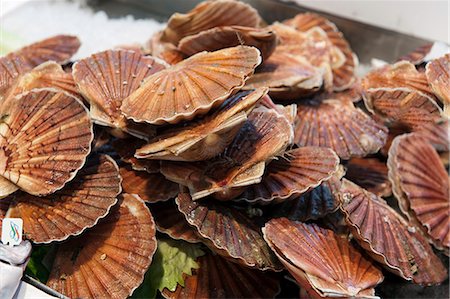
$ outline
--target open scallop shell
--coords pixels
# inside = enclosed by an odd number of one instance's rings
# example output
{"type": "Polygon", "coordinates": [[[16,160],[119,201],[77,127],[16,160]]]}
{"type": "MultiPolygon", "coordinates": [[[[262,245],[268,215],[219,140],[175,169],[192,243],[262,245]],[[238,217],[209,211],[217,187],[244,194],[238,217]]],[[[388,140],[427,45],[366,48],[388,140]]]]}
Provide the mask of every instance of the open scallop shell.
{"type": "Polygon", "coordinates": [[[168,299],[199,298],[273,298],[280,292],[280,284],[276,274],[264,272],[248,268],[232,263],[221,257],[210,253],[198,258],[199,269],[193,269],[193,274],[190,276],[185,275],[184,284],[184,288],[179,284],[174,292],[164,289],[162,295],[168,299]]]}
{"type": "Polygon", "coordinates": [[[123,161],[131,165],[132,168],[137,171],[145,171],[151,174],[159,173],[160,169],[160,161],[156,160],[138,159],[134,157],[135,151],[139,148],[145,144],[145,141],[138,139],[116,139],[111,143],[114,149],[123,161]]]}
{"type": "Polygon", "coordinates": [[[151,174],[144,171],[136,171],[131,168],[132,167],[128,165],[120,168],[120,174],[122,178],[122,186],[125,193],[138,195],[143,200],[148,203],[152,203],[160,201],[165,201],[175,197],[178,193],[179,189],[178,185],[168,180],[162,175],[158,173],[151,174]]]}
{"type": "Polygon", "coordinates": [[[270,110],[264,107],[258,107],[249,114],[247,121],[235,137],[232,143],[227,147],[222,155],[214,160],[206,161],[199,163],[162,163],[161,172],[169,179],[188,187],[193,198],[198,199],[214,193],[217,198],[224,200],[228,200],[242,192],[239,187],[259,183],[263,174],[265,163],[282,153],[292,140],[292,126],[286,118],[274,110],[270,110]]]}
{"type": "Polygon", "coordinates": [[[291,221],[286,218],[276,218],[268,222],[263,229],[264,237],[281,261],[296,280],[313,298],[329,297],[362,298],[376,298],[374,288],[383,281],[384,277],[380,271],[367,260],[354,248],[350,245],[347,239],[337,236],[333,231],[321,228],[315,224],[307,224],[291,221]]]}
{"type": "Polygon", "coordinates": [[[389,178],[393,186],[394,193],[399,202],[399,206],[404,214],[413,221],[417,219],[427,232],[438,248],[442,249],[443,247],[448,251],[450,244],[450,220],[448,212],[450,207],[449,175],[436,151],[430,143],[419,135],[414,133],[397,137],[392,144],[389,153],[388,163],[389,171],[389,178]]]}
{"type": "Polygon", "coordinates": [[[184,37],[196,34],[202,31],[221,26],[227,26],[236,25],[252,27],[258,27],[262,21],[257,11],[249,5],[242,2],[230,0],[220,0],[216,1],[205,1],[199,4],[192,10],[185,14],[176,13],[171,16],[161,36],[161,41],[170,42],[176,45],[184,37]]]}
{"type": "Polygon", "coordinates": [[[275,270],[281,270],[281,266],[276,258],[262,238],[260,227],[242,213],[230,206],[213,200],[207,199],[200,201],[193,201],[189,194],[182,191],[175,200],[179,209],[184,215],[189,224],[195,227],[207,246],[213,251],[233,261],[246,266],[264,270],[268,269],[275,270]]]}
{"type": "Polygon", "coordinates": [[[184,216],[178,209],[174,201],[167,201],[165,202],[160,202],[149,205],[150,209],[155,221],[157,230],[168,235],[173,239],[182,240],[186,241],[190,243],[199,243],[203,241],[198,235],[197,230],[189,224],[184,216]]]}
{"type": "Polygon", "coordinates": [[[274,201],[279,202],[293,197],[298,196],[319,185],[324,181],[328,180],[338,170],[339,160],[338,156],[329,148],[309,147],[302,147],[285,152],[282,157],[272,161],[267,166],[261,183],[254,185],[248,187],[244,193],[239,198],[251,202],[256,202],[265,203],[274,201]]]}
{"type": "Polygon", "coordinates": [[[341,159],[348,159],[351,157],[365,156],[371,153],[377,152],[384,144],[386,140],[388,131],[386,127],[376,122],[361,110],[354,107],[353,103],[336,100],[325,100],[321,102],[298,103],[297,108],[297,117],[295,129],[295,143],[299,146],[312,146],[329,147],[333,149],[341,159]]]}
{"type": "Polygon", "coordinates": [[[431,97],[426,94],[419,91],[406,88],[370,88],[364,92],[364,101],[367,109],[389,123],[397,123],[413,130],[419,128],[428,123],[433,123],[441,117],[441,109],[431,97]]]}
{"type": "Polygon", "coordinates": [[[450,101],[450,53],[444,56],[437,59],[433,60],[426,65],[426,71],[425,73],[428,81],[432,89],[435,94],[444,104],[444,111],[448,117],[450,114],[450,107],[449,109],[450,101]]]}
{"type": "Polygon", "coordinates": [[[362,80],[362,86],[365,91],[371,88],[401,88],[401,87],[419,91],[433,98],[435,97],[432,90],[428,83],[427,79],[424,73],[417,71],[414,65],[406,61],[401,61],[391,65],[387,65],[369,72],[362,80]]]}
{"type": "Polygon", "coordinates": [[[122,101],[135,91],[140,85],[145,78],[166,68],[163,64],[157,62],[154,58],[145,56],[135,52],[126,50],[107,50],[107,51],[96,53],[75,63],[73,67],[73,77],[80,91],[90,104],[90,114],[93,120],[98,124],[122,130],[140,138],[149,138],[148,134],[153,135],[153,130],[148,130],[146,125],[133,124],[132,121],[128,121],[121,113],[120,108],[122,101]]]}
{"type": "Polygon", "coordinates": [[[47,90],[34,90],[23,95],[19,98],[12,100],[9,105],[1,106],[0,111],[2,121],[0,125],[0,175],[27,193],[39,196],[50,194],[60,189],[69,181],[74,178],[77,172],[83,165],[91,149],[91,143],[93,139],[93,131],[92,124],[86,109],[80,101],[64,93],[47,90]]]}
{"type": "Polygon", "coordinates": [[[178,49],[186,55],[190,56],[202,51],[214,51],[225,48],[241,45],[254,46],[260,50],[263,60],[266,60],[273,52],[277,44],[277,37],[275,33],[269,29],[239,26],[224,26],[222,27],[217,27],[197,33],[197,34],[186,37],[179,41],[178,49]]]}
{"type": "Polygon", "coordinates": [[[195,123],[175,129],[170,130],[166,133],[160,134],[149,143],[136,151],[135,157],[140,158],[183,161],[197,161],[206,160],[214,157],[221,153],[233,140],[235,136],[247,119],[247,115],[255,106],[259,99],[267,93],[267,88],[263,88],[250,92],[240,92],[226,100],[214,113],[195,123]]]}
{"type": "Polygon", "coordinates": [[[96,155],[89,158],[84,168],[80,170],[74,180],[69,183],[61,190],[46,197],[40,198],[24,193],[17,193],[8,197],[11,203],[6,217],[23,219],[24,237],[36,243],[46,243],[64,240],[71,236],[80,234],[87,228],[94,226],[99,219],[107,215],[110,209],[117,201],[116,197],[121,192],[119,170],[116,164],[108,155],[96,155]]]}
{"type": "Polygon", "coordinates": [[[145,122],[153,124],[176,123],[182,120],[189,120],[200,114],[204,114],[214,107],[218,106],[244,85],[249,76],[253,74],[254,70],[261,62],[260,51],[253,47],[239,46],[211,52],[201,52],[173,66],[148,77],[142,85],[127,98],[123,100],[121,108],[126,117],[138,122],[145,122]]]}
{"type": "Polygon", "coordinates": [[[326,34],[330,42],[338,49],[333,52],[340,53],[336,55],[332,55],[332,66],[334,91],[340,91],[349,88],[355,81],[355,70],[358,64],[357,56],[354,54],[349,44],[345,39],[343,35],[332,22],[323,17],[313,13],[303,13],[297,15],[293,18],[284,22],[286,24],[293,27],[302,32],[306,32],[316,27],[321,28],[326,34]]]}
{"type": "Polygon", "coordinates": [[[326,181],[322,182],[319,186],[296,198],[284,201],[283,203],[275,208],[275,217],[286,217],[291,220],[305,222],[311,220],[316,220],[335,211],[339,208],[339,204],[338,193],[340,189],[340,181],[343,174],[340,166],[340,171],[334,173],[332,177],[326,181]]]}
{"type": "Polygon", "coordinates": [[[359,243],[373,259],[384,265],[387,270],[406,279],[422,285],[437,285],[447,278],[447,271],[419,230],[408,222],[382,199],[349,181],[344,179],[341,188],[341,208],[346,216],[346,221],[349,225],[353,235],[359,243]]]}
{"type": "Polygon", "coordinates": [[[275,51],[257,70],[250,78],[245,85],[244,89],[252,89],[264,87],[269,87],[271,97],[278,100],[290,100],[316,92],[321,87],[323,82],[320,70],[310,64],[304,57],[296,55],[292,55],[288,53],[275,51]]]}
{"type": "Polygon", "coordinates": [[[376,158],[351,158],[346,165],[346,172],[345,177],[363,188],[379,196],[385,197],[390,196],[392,192],[391,188],[391,184],[388,177],[388,169],[385,163],[376,158]]]}
{"type": "Polygon", "coordinates": [[[73,298],[127,298],[143,281],[144,275],[151,263],[153,255],[156,250],[155,225],[151,214],[145,203],[136,196],[124,194],[119,197],[119,202],[109,216],[104,219],[92,229],[86,232],[81,236],[70,240],[60,245],[55,258],[47,285],[66,296],[73,298]]]}

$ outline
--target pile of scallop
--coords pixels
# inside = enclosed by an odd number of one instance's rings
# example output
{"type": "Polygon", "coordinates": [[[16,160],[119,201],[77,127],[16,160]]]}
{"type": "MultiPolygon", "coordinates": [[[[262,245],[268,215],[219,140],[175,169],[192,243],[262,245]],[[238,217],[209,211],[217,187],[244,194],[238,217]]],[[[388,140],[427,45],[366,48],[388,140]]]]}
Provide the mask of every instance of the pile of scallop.
{"type": "Polygon", "coordinates": [[[448,155],[449,151],[447,106],[450,101],[450,54],[426,63],[423,59],[428,46],[398,62],[375,69],[362,78],[356,78],[357,57],[335,24],[313,13],[300,14],[291,19],[267,25],[251,6],[231,0],[205,1],[186,14],[173,14],[164,30],[152,37],[142,48],[126,47],[108,50],[77,61],[69,61],[81,44],[76,37],[59,35],[28,46],[0,58],[0,218],[17,217],[24,220],[24,237],[36,244],[55,242],[59,244],[47,285],[70,298],[127,298],[142,283],[160,240],[174,239],[201,244],[204,255],[197,259],[199,267],[186,276],[184,284],[161,292],[165,298],[274,297],[280,292],[280,282],[288,276],[296,280],[302,298],[332,297],[373,298],[386,270],[410,282],[426,286],[437,285],[447,279],[447,269],[436,254],[439,250],[448,255],[450,240],[448,155]]]}

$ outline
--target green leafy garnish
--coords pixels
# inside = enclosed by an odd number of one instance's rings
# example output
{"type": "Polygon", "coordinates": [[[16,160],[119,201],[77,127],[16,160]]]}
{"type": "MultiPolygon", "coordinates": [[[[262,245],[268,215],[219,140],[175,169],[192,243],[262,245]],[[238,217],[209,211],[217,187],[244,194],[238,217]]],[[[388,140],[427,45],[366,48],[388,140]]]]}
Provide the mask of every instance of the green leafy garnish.
{"type": "Polygon", "coordinates": [[[169,239],[158,240],[158,247],[150,267],[145,276],[143,284],[133,293],[132,298],[155,298],[157,290],[161,291],[166,288],[173,292],[179,284],[184,287],[184,281],[183,274],[192,275],[192,269],[198,269],[199,265],[196,261],[197,257],[204,255],[204,253],[200,248],[201,245],[188,243],[184,241],[173,240],[169,239]]]}
{"type": "Polygon", "coordinates": [[[54,245],[49,245],[35,246],[34,244],[32,251],[31,256],[26,269],[25,273],[29,275],[43,283],[46,283],[49,277],[50,272],[49,255],[54,255],[54,250],[56,249],[54,245]]]}

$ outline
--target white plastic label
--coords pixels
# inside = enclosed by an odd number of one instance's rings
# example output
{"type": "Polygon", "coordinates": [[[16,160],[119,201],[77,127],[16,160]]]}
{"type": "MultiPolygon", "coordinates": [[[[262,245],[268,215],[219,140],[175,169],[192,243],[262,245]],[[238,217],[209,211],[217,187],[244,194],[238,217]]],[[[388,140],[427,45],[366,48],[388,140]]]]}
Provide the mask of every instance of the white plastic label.
{"type": "Polygon", "coordinates": [[[3,244],[8,244],[11,246],[18,245],[21,243],[22,239],[23,220],[20,218],[4,218],[2,222],[2,229],[1,240],[3,244]]]}

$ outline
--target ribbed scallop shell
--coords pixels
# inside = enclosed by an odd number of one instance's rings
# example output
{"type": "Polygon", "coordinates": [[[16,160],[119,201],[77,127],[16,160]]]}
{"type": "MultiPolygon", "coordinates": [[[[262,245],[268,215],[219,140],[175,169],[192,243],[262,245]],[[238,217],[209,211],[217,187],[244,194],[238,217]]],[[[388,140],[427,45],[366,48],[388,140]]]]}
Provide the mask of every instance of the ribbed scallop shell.
{"type": "Polygon", "coordinates": [[[135,151],[139,148],[145,144],[145,141],[138,139],[116,139],[111,143],[114,149],[123,161],[131,165],[132,168],[137,171],[145,171],[151,174],[159,173],[160,169],[160,161],[156,160],[138,159],[134,157],[135,151]]]}
{"type": "Polygon", "coordinates": [[[2,119],[0,126],[0,175],[28,193],[40,196],[50,194],[63,187],[67,181],[73,179],[77,172],[83,165],[91,149],[91,142],[93,138],[93,131],[92,124],[86,109],[80,101],[64,93],[47,90],[37,90],[25,94],[5,107],[0,108],[2,119]]]}
{"type": "Polygon", "coordinates": [[[413,130],[419,128],[428,123],[433,123],[441,117],[441,109],[431,97],[421,92],[405,88],[370,88],[364,92],[364,101],[366,106],[369,111],[375,114],[387,122],[405,126],[413,130]]]}
{"type": "Polygon", "coordinates": [[[438,152],[448,152],[450,145],[450,138],[449,134],[450,130],[450,123],[448,119],[443,118],[434,123],[425,125],[420,128],[418,128],[417,133],[428,140],[438,152]]]}
{"type": "Polygon", "coordinates": [[[343,91],[339,91],[329,92],[325,91],[320,93],[318,93],[313,96],[314,100],[321,101],[321,100],[332,99],[343,101],[350,101],[354,103],[358,102],[363,98],[362,93],[362,88],[360,83],[360,79],[355,82],[349,88],[343,91]]]}
{"type": "Polygon", "coordinates": [[[119,203],[111,214],[90,230],[79,237],[70,240],[60,245],[55,258],[47,285],[66,296],[73,298],[127,298],[142,283],[144,275],[151,263],[153,255],[156,250],[155,225],[151,214],[143,201],[132,195],[125,194],[119,198],[119,203]]]}
{"type": "Polygon", "coordinates": [[[171,43],[161,41],[162,30],[152,36],[146,45],[151,55],[160,59],[171,65],[175,64],[183,60],[185,56],[182,52],[178,50],[176,46],[171,43]]]}
{"type": "Polygon", "coordinates": [[[148,77],[140,87],[127,98],[123,100],[121,109],[126,117],[138,122],[145,122],[153,124],[177,123],[183,120],[189,120],[200,114],[204,114],[214,107],[218,106],[244,85],[249,76],[253,74],[254,70],[261,62],[260,51],[253,47],[239,46],[212,52],[205,52],[199,53],[173,66],[148,77]]]}
{"type": "Polygon", "coordinates": [[[422,73],[416,70],[415,66],[409,62],[405,61],[401,61],[391,65],[387,65],[369,72],[362,80],[362,86],[364,90],[368,90],[370,88],[399,88],[401,87],[419,91],[433,98],[434,96],[433,92],[428,83],[425,73],[422,73]]]}
{"type": "Polygon", "coordinates": [[[280,292],[280,284],[276,274],[264,272],[244,267],[228,261],[219,256],[210,254],[198,258],[199,269],[193,269],[193,275],[189,276],[185,275],[184,283],[184,287],[178,285],[174,292],[164,289],[162,294],[166,299],[200,298],[273,298],[280,292]]]}
{"type": "Polygon", "coordinates": [[[415,49],[411,52],[405,55],[401,56],[398,60],[399,61],[405,60],[410,62],[415,65],[419,65],[419,64],[423,63],[425,58],[431,50],[433,46],[433,43],[427,43],[415,49]]]}
{"type": "Polygon", "coordinates": [[[373,193],[379,196],[385,197],[390,196],[392,192],[391,188],[391,184],[388,177],[388,169],[385,163],[376,158],[351,158],[346,165],[346,170],[345,177],[368,191],[373,193]]]}
{"type": "Polygon", "coordinates": [[[17,81],[11,89],[12,94],[8,96],[15,96],[33,89],[46,88],[54,88],[66,92],[75,97],[81,98],[72,76],[72,74],[64,71],[60,65],[52,61],[48,61],[36,67],[29,72],[19,77],[17,81]]]}
{"type": "Polygon", "coordinates": [[[426,240],[418,229],[409,223],[383,200],[375,195],[364,190],[353,183],[344,179],[341,188],[341,209],[346,215],[346,221],[349,225],[355,238],[373,259],[384,265],[387,270],[415,283],[423,285],[437,285],[447,278],[447,271],[426,240]]]}
{"type": "Polygon", "coordinates": [[[174,201],[168,201],[164,202],[160,202],[149,205],[150,209],[155,221],[157,230],[168,235],[173,239],[182,240],[186,241],[190,243],[199,243],[203,240],[198,236],[197,230],[189,224],[184,216],[178,209],[174,201]]]}
{"type": "Polygon", "coordinates": [[[269,93],[272,98],[279,100],[290,100],[313,93],[321,87],[323,81],[321,72],[315,67],[310,64],[304,57],[296,55],[292,55],[288,53],[275,51],[257,70],[250,78],[245,85],[244,89],[252,89],[264,87],[269,87],[270,91],[269,93]]]}
{"type": "Polygon", "coordinates": [[[175,197],[178,193],[179,189],[178,185],[168,180],[162,175],[158,173],[151,174],[145,171],[136,171],[131,168],[132,167],[128,165],[120,168],[120,174],[122,178],[122,186],[125,193],[138,195],[143,200],[148,203],[152,203],[160,201],[165,201],[175,197]]]}
{"type": "Polygon", "coordinates": [[[324,216],[337,210],[339,205],[338,193],[340,188],[340,182],[342,174],[338,171],[329,179],[323,182],[317,187],[298,197],[285,201],[280,205],[275,208],[274,217],[285,217],[291,220],[305,222],[311,220],[316,220],[324,217],[324,216]]]}
{"type": "Polygon", "coordinates": [[[341,159],[346,159],[357,156],[365,156],[371,153],[377,152],[385,143],[387,136],[387,128],[376,122],[361,110],[354,107],[353,103],[336,100],[325,100],[321,102],[299,103],[297,106],[297,117],[295,129],[295,143],[299,146],[312,146],[329,147],[333,149],[341,159]]]}
{"type": "Polygon", "coordinates": [[[428,81],[433,91],[439,98],[443,103],[450,104],[450,54],[446,54],[446,55],[437,59],[433,60],[426,65],[426,71],[425,73],[428,81]]]}
{"type": "Polygon", "coordinates": [[[450,205],[449,176],[438,154],[430,143],[424,138],[413,133],[397,137],[394,141],[389,151],[388,165],[389,169],[389,178],[393,186],[394,193],[399,202],[399,206],[404,214],[413,221],[417,219],[425,228],[438,248],[444,247],[448,250],[450,243],[450,222],[449,211],[450,205]]]}
{"type": "Polygon", "coordinates": [[[267,167],[261,183],[247,187],[245,193],[238,198],[251,202],[258,202],[265,203],[274,201],[278,202],[286,200],[294,196],[298,196],[318,186],[324,181],[328,180],[338,170],[339,160],[338,156],[329,148],[309,147],[302,147],[285,152],[282,157],[272,161],[267,167]]]}
{"type": "Polygon", "coordinates": [[[251,112],[257,102],[268,92],[268,88],[263,88],[250,92],[240,92],[229,98],[212,114],[199,121],[179,128],[171,129],[166,133],[159,134],[147,144],[136,151],[135,157],[140,158],[169,160],[184,161],[198,161],[210,159],[220,154],[233,140],[233,139],[247,119],[247,114],[251,112]]]}
{"type": "Polygon", "coordinates": [[[216,27],[208,30],[202,31],[194,35],[188,36],[180,40],[178,47],[179,50],[189,56],[193,55],[202,51],[214,51],[225,48],[241,45],[254,46],[260,50],[263,60],[266,60],[273,52],[277,44],[277,35],[270,29],[239,26],[225,26],[221,27],[216,27]]]}
{"type": "Polygon", "coordinates": [[[327,35],[331,43],[337,48],[340,53],[338,56],[340,60],[342,54],[345,58],[342,64],[332,60],[332,64],[336,66],[332,68],[334,91],[340,91],[349,88],[355,81],[355,70],[358,64],[357,56],[354,54],[349,44],[345,39],[343,35],[332,22],[323,17],[313,13],[302,13],[289,20],[284,21],[284,23],[295,28],[300,31],[305,32],[317,27],[321,28],[327,35]]]}
{"type": "Polygon", "coordinates": [[[0,101],[4,95],[3,94],[10,86],[16,78],[33,68],[28,64],[26,62],[21,56],[17,56],[13,54],[10,54],[0,58],[0,101]]]}
{"type": "Polygon", "coordinates": [[[166,66],[158,62],[152,57],[142,55],[133,51],[123,50],[107,50],[107,51],[96,53],[75,63],[73,67],[73,76],[76,83],[84,97],[90,102],[90,112],[91,116],[97,123],[111,127],[120,129],[138,137],[147,137],[145,133],[145,128],[140,129],[135,123],[133,127],[121,113],[120,109],[122,101],[138,89],[144,79],[166,68],[166,66]]]}
{"type": "Polygon", "coordinates": [[[161,41],[170,42],[176,45],[184,37],[196,34],[202,31],[221,26],[227,26],[236,25],[252,27],[258,27],[262,21],[256,10],[249,5],[242,2],[230,0],[220,0],[216,1],[206,1],[202,2],[189,12],[185,14],[176,13],[171,16],[162,34],[161,41]]]}
{"type": "Polygon", "coordinates": [[[268,222],[263,229],[264,237],[281,261],[296,280],[313,298],[328,297],[363,298],[375,298],[375,286],[382,282],[384,278],[381,272],[350,245],[347,239],[337,236],[333,231],[321,228],[315,224],[307,224],[291,221],[286,218],[276,218],[268,222]]]}
{"type": "Polygon", "coordinates": [[[273,253],[264,241],[262,237],[260,228],[251,220],[242,213],[228,205],[219,203],[209,198],[199,201],[193,201],[188,193],[181,192],[176,199],[177,207],[185,216],[189,224],[195,227],[207,246],[216,253],[225,257],[235,262],[246,266],[263,270],[269,269],[274,270],[281,270],[281,266],[273,253]]]}
{"type": "Polygon", "coordinates": [[[30,195],[23,192],[14,194],[8,197],[11,202],[7,213],[8,217],[23,219],[24,236],[35,243],[46,243],[64,240],[71,236],[80,234],[87,228],[94,226],[99,219],[107,215],[110,209],[117,201],[116,197],[121,192],[119,170],[116,164],[108,155],[96,155],[90,157],[84,167],[79,172],[76,177],[61,190],[48,196],[41,198],[30,195]]]}

